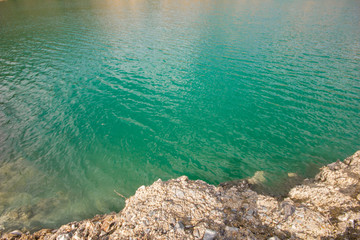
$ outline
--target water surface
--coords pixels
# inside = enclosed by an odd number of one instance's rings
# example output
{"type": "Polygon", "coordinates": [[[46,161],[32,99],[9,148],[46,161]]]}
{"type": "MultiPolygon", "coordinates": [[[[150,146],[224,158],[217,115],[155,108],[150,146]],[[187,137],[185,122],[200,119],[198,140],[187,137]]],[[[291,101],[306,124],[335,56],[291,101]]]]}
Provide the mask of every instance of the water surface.
{"type": "Polygon", "coordinates": [[[150,184],[159,178],[166,179],[187,175],[192,179],[201,179],[214,184],[225,181],[253,176],[256,171],[264,171],[269,184],[274,186],[285,179],[289,171],[304,177],[312,177],[320,166],[345,157],[360,149],[360,2],[353,0],[336,1],[332,0],[250,0],[207,1],[93,0],[62,1],[50,0],[9,0],[0,4],[0,229],[56,227],[63,223],[121,209],[125,203],[113,190],[130,197],[139,186],[150,184]]]}

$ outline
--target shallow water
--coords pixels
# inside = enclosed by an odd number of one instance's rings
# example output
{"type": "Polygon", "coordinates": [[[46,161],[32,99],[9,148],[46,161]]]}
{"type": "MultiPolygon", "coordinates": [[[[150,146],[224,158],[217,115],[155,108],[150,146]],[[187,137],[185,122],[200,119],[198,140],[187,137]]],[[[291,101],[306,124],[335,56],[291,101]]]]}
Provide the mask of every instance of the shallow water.
{"type": "Polygon", "coordinates": [[[139,186],[149,184],[158,178],[167,179],[183,175],[213,183],[248,177],[259,171],[263,171],[268,186],[279,188],[289,172],[297,173],[300,177],[312,177],[320,166],[345,157],[360,149],[360,2],[353,0],[337,1],[333,0],[305,1],[300,0],[222,1],[79,0],[75,1],[35,0],[8,0],[0,4],[0,229],[55,227],[66,222],[121,209],[125,203],[113,190],[127,196],[132,195],[139,186]]]}

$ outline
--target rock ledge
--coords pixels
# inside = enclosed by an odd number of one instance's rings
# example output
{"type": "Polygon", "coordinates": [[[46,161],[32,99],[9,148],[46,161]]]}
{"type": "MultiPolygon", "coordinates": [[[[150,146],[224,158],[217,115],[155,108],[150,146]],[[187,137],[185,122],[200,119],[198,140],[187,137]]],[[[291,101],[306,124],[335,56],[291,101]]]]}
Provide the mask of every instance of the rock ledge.
{"type": "Polygon", "coordinates": [[[115,213],[95,216],[94,218],[78,222],[72,222],[54,230],[44,229],[32,234],[27,234],[15,231],[3,235],[0,239],[47,239],[51,240],[88,239],[202,239],[206,240],[217,239],[267,239],[271,240],[284,239],[360,239],[360,150],[346,160],[333,163],[320,169],[320,173],[312,180],[307,180],[302,184],[291,189],[287,198],[281,200],[257,193],[249,188],[249,180],[242,180],[225,183],[216,186],[210,185],[200,180],[192,181],[185,176],[164,182],[159,179],[150,186],[142,186],[136,191],[135,195],[126,200],[126,207],[119,213],[115,213]]]}

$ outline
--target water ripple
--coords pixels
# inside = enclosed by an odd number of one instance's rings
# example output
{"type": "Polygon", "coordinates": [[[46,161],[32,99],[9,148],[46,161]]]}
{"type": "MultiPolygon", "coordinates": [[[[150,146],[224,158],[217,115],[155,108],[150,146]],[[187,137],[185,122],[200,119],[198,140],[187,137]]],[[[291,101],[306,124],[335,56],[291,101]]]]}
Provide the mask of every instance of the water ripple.
{"type": "Polygon", "coordinates": [[[8,229],[55,227],[68,221],[90,217],[95,214],[120,210],[123,203],[113,193],[114,189],[129,197],[140,185],[149,184],[158,178],[167,179],[185,174],[194,179],[198,178],[214,183],[251,176],[257,171],[264,171],[269,175],[268,184],[280,190],[279,179],[286,179],[287,172],[294,172],[303,177],[311,177],[319,166],[351,154],[359,148],[360,108],[360,57],[359,2],[319,1],[309,10],[302,1],[236,1],[217,2],[193,1],[186,4],[163,1],[75,1],[65,3],[56,1],[24,0],[0,2],[0,192],[6,193],[6,206],[0,200],[0,225],[8,229]],[[11,218],[14,214],[30,208],[35,213],[26,220],[11,218]],[[15,203],[8,202],[14,197],[20,199],[15,203]],[[19,178],[21,172],[26,182],[19,178]]]}

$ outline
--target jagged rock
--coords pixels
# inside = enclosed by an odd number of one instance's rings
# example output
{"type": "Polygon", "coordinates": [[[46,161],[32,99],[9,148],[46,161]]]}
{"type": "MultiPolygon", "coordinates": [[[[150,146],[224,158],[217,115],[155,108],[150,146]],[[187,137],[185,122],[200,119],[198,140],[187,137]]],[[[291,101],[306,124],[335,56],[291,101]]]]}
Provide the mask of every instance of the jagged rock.
{"type": "Polygon", "coordinates": [[[71,235],[69,234],[60,234],[62,235],[58,235],[56,238],[56,240],[70,240],[71,239],[71,235]]]}
{"type": "MultiPolygon", "coordinates": [[[[126,206],[119,214],[113,213],[78,222],[72,222],[54,230],[45,229],[31,234],[4,234],[0,239],[43,239],[56,240],[79,239],[225,239],[262,239],[266,240],[291,239],[360,239],[360,206],[359,201],[360,183],[360,151],[341,162],[339,161],[322,168],[314,180],[309,180],[291,190],[287,198],[280,200],[270,196],[260,194],[250,189],[247,180],[241,180],[223,183],[218,186],[210,185],[200,180],[192,181],[185,176],[164,182],[159,179],[150,186],[142,186],[136,191],[135,195],[126,200],[126,206]]],[[[261,181],[264,173],[258,173],[251,181],[261,181]]],[[[15,211],[13,217],[22,217],[20,212],[15,211]]]]}

